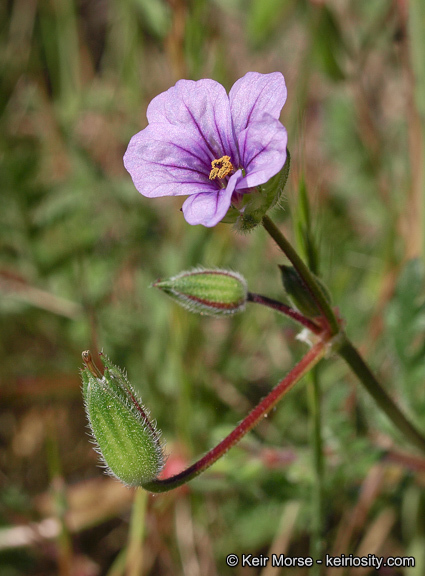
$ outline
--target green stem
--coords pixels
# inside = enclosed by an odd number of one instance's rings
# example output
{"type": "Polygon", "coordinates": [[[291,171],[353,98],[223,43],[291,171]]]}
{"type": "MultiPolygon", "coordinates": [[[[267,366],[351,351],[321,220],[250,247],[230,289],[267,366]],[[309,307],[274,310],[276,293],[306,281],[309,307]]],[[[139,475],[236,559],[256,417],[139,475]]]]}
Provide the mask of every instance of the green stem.
{"type": "Polygon", "coordinates": [[[334,314],[312,274],[294,249],[270,218],[266,214],[262,222],[266,230],[282,250],[293,265],[327,320],[332,335],[338,334],[339,346],[335,347],[338,354],[344,359],[379,406],[396,427],[416,446],[425,453],[425,437],[410,422],[382,387],[356,349],[342,331],[334,314]]]}
{"type": "Polygon", "coordinates": [[[325,297],[322,290],[318,285],[313,275],[297,253],[279,229],[266,214],[262,221],[263,226],[276,243],[281,249],[295,268],[306,287],[327,321],[332,335],[337,334],[340,330],[338,322],[332,309],[325,297]]]}
{"type": "MultiPolygon", "coordinates": [[[[312,533],[310,549],[312,557],[317,559],[322,557],[323,547],[323,487],[324,467],[321,413],[321,396],[319,378],[318,366],[315,366],[309,375],[308,390],[309,405],[310,413],[311,445],[313,449],[313,464],[314,476],[312,500],[312,533]]],[[[320,565],[314,564],[315,569],[312,569],[312,576],[317,575],[321,573],[320,565]]]]}
{"type": "Polygon", "coordinates": [[[147,495],[144,490],[137,488],[134,497],[128,540],[126,556],[126,576],[139,576],[143,570],[143,552],[144,534],[146,523],[146,513],[147,495]]]}
{"type": "Polygon", "coordinates": [[[425,438],[405,416],[380,384],[371,371],[356,349],[344,334],[340,333],[343,338],[337,352],[345,361],[350,367],[373,398],[381,409],[398,429],[409,439],[411,443],[418,447],[421,451],[425,452],[425,438]]]}

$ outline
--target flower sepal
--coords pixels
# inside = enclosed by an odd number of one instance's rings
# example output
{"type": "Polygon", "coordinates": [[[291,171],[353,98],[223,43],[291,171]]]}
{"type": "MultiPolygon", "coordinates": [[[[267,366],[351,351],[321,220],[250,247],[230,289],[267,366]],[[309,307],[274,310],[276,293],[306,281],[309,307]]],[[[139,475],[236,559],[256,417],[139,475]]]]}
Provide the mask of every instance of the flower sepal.
{"type": "Polygon", "coordinates": [[[246,280],[238,273],[231,271],[219,269],[206,269],[200,268],[183,272],[169,279],[156,281],[153,286],[160,289],[182,306],[192,312],[213,316],[222,316],[244,311],[248,293],[246,280]]]}
{"type": "Polygon", "coordinates": [[[230,224],[234,224],[237,222],[238,218],[240,218],[241,214],[240,210],[233,205],[231,205],[223,219],[222,218],[221,223],[230,224]]]}
{"type": "Polygon", "coordinates": [[[285,163],[282,169],[265,184],[256,187],[256,191],[249,194],[245,194],[242,198],[238,212],[239,213],[234,221],[236,230],[240,232],[248,232],[260,224],[264,215],[280,202],[288,178],[290,167],[290,155],[288,149],[285,163]]]}

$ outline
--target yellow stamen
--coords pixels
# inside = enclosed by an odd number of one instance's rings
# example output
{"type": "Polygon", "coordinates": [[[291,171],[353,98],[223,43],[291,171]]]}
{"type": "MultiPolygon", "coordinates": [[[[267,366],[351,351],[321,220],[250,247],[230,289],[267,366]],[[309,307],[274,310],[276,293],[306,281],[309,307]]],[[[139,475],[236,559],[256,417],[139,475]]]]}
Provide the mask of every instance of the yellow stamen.
{"type": "Polygon", "coordinates": [[[230,161],[230,157],[226,155],[219,159],[214,159],[211,163],[212,168],[210,172],[209,179],[212,180],[217,177],[221,179],[225,178],[229,173],[233,171],[233,167],[230,161]]]}

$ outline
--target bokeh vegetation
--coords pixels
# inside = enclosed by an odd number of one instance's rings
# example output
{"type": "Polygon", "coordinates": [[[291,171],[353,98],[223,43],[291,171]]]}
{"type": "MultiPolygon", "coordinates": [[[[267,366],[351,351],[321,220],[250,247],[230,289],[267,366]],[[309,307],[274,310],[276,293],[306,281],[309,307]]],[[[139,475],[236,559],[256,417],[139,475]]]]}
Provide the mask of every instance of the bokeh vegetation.
{"type": "MultiPolygon", "coordinates": [[[[252,304],[242,316],[219,320],[189,314],[149,286],[152,282],[198,265],[238,269],[247,279],[250,290],[283,299],[277,265],[285,262],[262,229],[239,237],[224,223],[211,230],[187,225],[180,213],[181,199],[148,200],[137,193],[121,162],[129,138],[146,125],[145,112],[150,99],[182,78],[215,78],[228,88],[247,71],[283,71],[289,95],[281,117],[289,133],[292,167],[283,208],[273,216],[302,249],[307,236],[319,249],[319,270],[347,324],[348,332],[392,394],[423,431],[425,427],[424,253],[425,13],[421,0],[79,0],[11,0],[0,4],[0,358],[0,572],[2,576],[235,575],[244,571],[225,566],[228,553],[309,555],[313,477],[306,386],[299,384],[267,420],[203,476],[171,494],[154,497],[135,492],[104,476],[88,439],[78,374],[82,350],[105,351],[115,364],[125,368],[168,440],[168,469],[176,471],[219,441],[304,353],[305,345],[295,340],[296,326],[252,304]],[[309,199],[311,223],[305,216],[303,190],[309,199]]],[[[325,489],[326,552],[333,554],[415,555],[417,567],[384,574],[425,574],[425,459],[401,440],[340,361],[325,361],[320,369],[326,462],[325,489]]],[[[258,568],[249,573],[267,576],[270,571],[258,568]]],[[[290,569],[294,576],[306,575],[306,569],[290,569]]]]}

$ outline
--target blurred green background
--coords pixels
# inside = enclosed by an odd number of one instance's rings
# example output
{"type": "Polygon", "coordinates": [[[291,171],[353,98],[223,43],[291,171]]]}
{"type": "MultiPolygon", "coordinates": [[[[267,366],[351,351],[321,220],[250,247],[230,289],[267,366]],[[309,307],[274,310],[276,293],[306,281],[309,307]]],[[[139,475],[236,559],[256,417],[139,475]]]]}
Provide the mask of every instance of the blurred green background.
{"type": "MultiPolygon", "coordinates": [[[[203,476],[176,492],[155,497],[138,494],[103,475],[88,437],[78,374],[82,350],[105,351],[114,363],[125,368],[167,439],[169,472],[177,471],[213,446],[263,397],[305,351],[291,322],[253,305],[242,316],[219,320],[191,315],[150,287],[151,282],[197,265],[227,267],[242,272],[252,291],[283,299],[277,265],[286,262],[262,229],[241,237],[224,223],[213,229],[188,226],[179,211],[182,198],[147,199],[138,194],[121,162],[130,137],[145,126],[148,101],[181,78],[213,78],[228,88],[249,70],[284,73],[289,95],[281,118],[288,131],[293,164],[282,208],[272,216],[300,248],[307,235],[320,250],[320,272],[347,324],[347,330],[393,396],[421,428],[425,430],[424,177],[425,89],[425,9],[422,0],[8,0],[0,3],[0,576],[238,575],[247,569],[226,567],[227,553],[308,555],[312,509],[313,464],[309,440],[308,399],[304,383],[299,384],[265,422],[203,476]],[[307,190],[312,222],[306,227],[298,192],[307,190]]],[[[425,459],[405,445],[339,360],[326,361],[320,370],[326,460],[324,549],[331,554],[415,555],[416,569],[392,569],[381,574],[422,576],[425,572],[425,459]]],[[[252,567],[249,574],[278,575],[283,570],[252,567]]],[[[374,569],[337,572],[341,574],[376,574],[374,569]]],[[[307,569],[292,569],[292,576],[306,575],[307,569]]]]}

